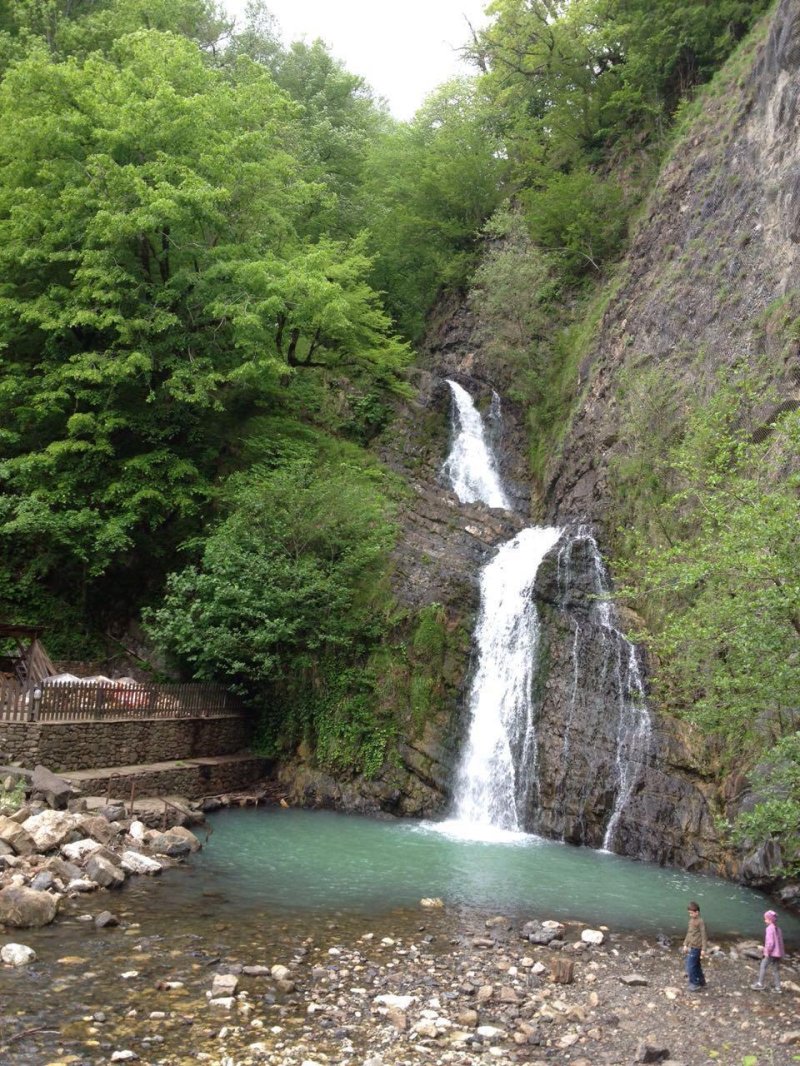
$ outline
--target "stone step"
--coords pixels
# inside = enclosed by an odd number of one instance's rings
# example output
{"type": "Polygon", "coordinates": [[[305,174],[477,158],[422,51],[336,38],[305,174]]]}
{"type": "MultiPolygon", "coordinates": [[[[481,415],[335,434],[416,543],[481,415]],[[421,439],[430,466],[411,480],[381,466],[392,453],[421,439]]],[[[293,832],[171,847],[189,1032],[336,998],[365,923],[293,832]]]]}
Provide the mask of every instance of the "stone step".
{"type": "Polygon", "coordinates": [[[137,797],[180,795],[190,799],[198,799],[227,792],[247,789],[265,777],[269,767],[267,759],[248,752],[232,755],[179,759],[154,763],[61,772],[60,776],[80,789],[84,795],[106,795],[115,799],[130,799],[132,787],[137,797]]]}

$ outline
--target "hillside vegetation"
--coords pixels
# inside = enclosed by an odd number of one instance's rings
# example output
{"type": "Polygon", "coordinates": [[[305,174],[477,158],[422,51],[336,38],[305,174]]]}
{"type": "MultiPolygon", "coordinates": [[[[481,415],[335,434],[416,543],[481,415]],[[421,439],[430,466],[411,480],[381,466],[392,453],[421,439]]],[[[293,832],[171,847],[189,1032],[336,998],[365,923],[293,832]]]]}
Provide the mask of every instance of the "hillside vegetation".
{"type": "MultiPolygon", "coordinates": [[[[208,0],[20,0],[0,6],[0,616],[48,625],[52,653],[91,656],[143,614],[152,639],[185,673],[226,682],[262,710],[264,745],[279,752],[304,741],[330,769],[376,771],[403,729],[419,728],[438,688],[443,625],[425,642],[436,607],[419,617],[404,616],[391,595],[390,555],[404,489],[374,458],[369,445],[391,435],[392,413],[408,392],[407,372],[431,309],[444,292],[462,294],[481,320],[497,380],[529,414],[532,480],[540,484],[571,423],[581,360],[614,293],[629,238],[690,108],[703,108],[702,90],[771,6],[764,0],[493,0],[489,23],[466,47],[476,75],[441,86],[408,124],[394,121],[362,80],[346,71],[321,42],[283,44],[267,7],[254,2],[244,23],[232,26],[208,0]]],[[[778,412],[768,434],[754,438],[746,416],[770,372],[745,362],[712,402],[708,392],[670,418],[670,381],[630,377],[627,395],[653,401],[625,406],[629,447],[616,466],[614,550],[657,656],[660,705],[723,737],[722,765],[753,764],[777,743],[763,770],[766,802],[740,831],[789,835],[800,808],[794,711],[800,611],[797,550],[796,413],[778,412]]]]}

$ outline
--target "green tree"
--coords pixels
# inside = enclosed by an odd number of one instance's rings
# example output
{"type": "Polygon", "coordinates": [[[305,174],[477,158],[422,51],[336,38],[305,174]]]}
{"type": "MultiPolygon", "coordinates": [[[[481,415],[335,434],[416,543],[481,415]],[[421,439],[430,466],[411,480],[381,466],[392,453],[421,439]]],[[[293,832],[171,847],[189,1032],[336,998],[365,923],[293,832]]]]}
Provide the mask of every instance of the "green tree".
{"type": "Polygon", "coordinates": [[[376,716],[375,681],[367,664],[370,651],[386,633],[392,600],[388,592],[388,554],[395,537],[390,508],[375,472],[352,460],[320,463],[297,457],[271,469],[262,466],[235,480],[228,516],[207,536],[200,563],[170,576],[163,604],[149,614],[149,629],[159,644],[186,666],[194,677],[221,680],[246,695],[264,714],[270,744],[290,745],[305,738],[318,752],[321,763],[353,770],[368,751],[372,760],[382,751],[389,734],[376,716]],[[350,767],[339,765],[346,754],[350,767]]]}
{"type": "Polygon", "coordinates": [[[426,315],[442,286],[463,287],[478,254],[480,228],[502,198],[502,182],[505,166],[495,135],[489,127],[483,98],[475,82],[466,79],[451,81],[432,94],[410,124],[399,124],[376,141],[368,162],[364,194],[370,214],[371,247],[377,253],[373,277],[406,337],[419,337],[426,315]]]}
{"type": "Polygon", "coordinates": [[[365,278],[370,266],[361,244],[305,243],[297,232],[324,190],[304,178],[303,166],[292,154],[298,110],[266,70],[242,57],[232,72],[213,69],[195,43],[169,33],[141,31],[116,40],[109,55],[59,61],[40,47],[10,69],[0,85],[0,346],[3,364],[0,404],[3,450],[0,531],[16,606],[33,603],[42,580],[80,600],[90,583],[124,560],[132,572],[144,565],[157,582],[162,561],[185,536],[211,492],[228,428],[293,366],[314,361],[361,361],[388,374],[406,357],[365,278]]]}
{"type": "Polygon", "coordinates": [[[654,631],[651,639],[659,661],[658,690],[667,705],[680,709],[708,731],[721,733],[738,747],[746,734],[763,748],[793,725],[800,650],[800,535],[797,462],[800,457],[800,418],[795,411],[779,417],[766,436],[755,436],[742,410],[755,407],[752,380],[725,384],[691,415],[684,440],[672,451],[665,472],[676,488],[660,506],[668,539],[660,546],[642,545],[633,566],[638,599],[648,603],[654,631]]]}

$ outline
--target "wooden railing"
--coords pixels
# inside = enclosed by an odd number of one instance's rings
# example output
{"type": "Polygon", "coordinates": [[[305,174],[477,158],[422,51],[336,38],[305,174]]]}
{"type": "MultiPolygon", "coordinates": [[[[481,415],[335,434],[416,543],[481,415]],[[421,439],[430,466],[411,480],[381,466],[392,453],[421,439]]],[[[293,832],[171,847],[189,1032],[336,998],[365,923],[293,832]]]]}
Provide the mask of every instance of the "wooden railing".
{"type": "Polygon", "coordinates": [[[218,717],[238,712],[240,708],[237,699],[220,686],[197,683],[173,684],[140,683],[121,686],[92,681],[71,681],[54,684],[26,682],[2,679],[0,683],[0,721],[13,722],[76,721],[96,721],[111,718],[131,719],[145,718],[218,717]]]}

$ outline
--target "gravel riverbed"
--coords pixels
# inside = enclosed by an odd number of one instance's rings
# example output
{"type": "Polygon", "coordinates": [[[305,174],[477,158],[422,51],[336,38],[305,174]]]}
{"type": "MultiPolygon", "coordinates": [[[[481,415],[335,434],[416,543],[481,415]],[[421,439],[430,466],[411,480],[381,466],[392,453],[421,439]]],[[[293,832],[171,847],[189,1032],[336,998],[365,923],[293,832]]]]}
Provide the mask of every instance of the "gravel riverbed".
{"type": "Polygon", "coordinates": [[[787,959],[781,996],[749,989],[758,969],[754,942],[722,943],[705,964],[709,986],[698,994],[686,990],[679,941],[600,929],[591,935],[583,925],[534,922],[465,910],[425,906],[381,916],[272,920],[248,926],[228,912],[221,921],[213,899],[190,933],[162,920],[157,907],[120,910],[120,925],[97,928],[83,900],[73,900],[55,925],[31,938],[18,931],[15,939],[32,944],[38,958],[28,966],[0,970],[0,1062],[17,1066],[88,1066],[127,1061],[160,1066],[247,1066],[268,1063],[272,1066],[402,1066],[486,1063],[608,1064],[663,1061],[693,1065],[778,1066],[800,1061],[800,957],[787,959]]]}

